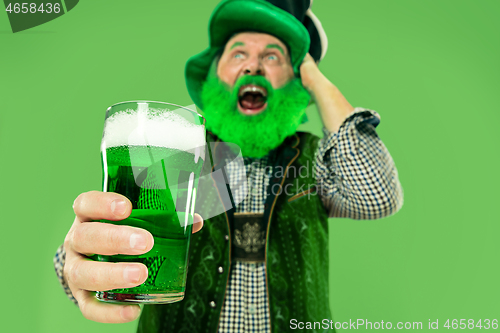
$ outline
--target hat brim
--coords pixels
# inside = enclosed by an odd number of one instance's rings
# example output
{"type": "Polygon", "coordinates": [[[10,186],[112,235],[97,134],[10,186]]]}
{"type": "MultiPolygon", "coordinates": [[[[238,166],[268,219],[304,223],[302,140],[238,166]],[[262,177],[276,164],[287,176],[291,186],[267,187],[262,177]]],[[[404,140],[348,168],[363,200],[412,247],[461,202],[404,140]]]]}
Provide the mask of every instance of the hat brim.
{"type": "Polygon", "coordinates": [[[239,32],[252,31],[265,33],[275,36],[287,45],[290,53],[292,65],[295,73],[299,74],[300,66],[309,49],[310,43],[309,33],[302,23],[289,13],[263,0],[228,0],[220,3],[215,9],[210,19],[209,28],[209,48],[189,59],[186,64],[185,75],[188,92],[196,105],[202,109],[201,90],[214,58],[232,35],[239,32]]]}

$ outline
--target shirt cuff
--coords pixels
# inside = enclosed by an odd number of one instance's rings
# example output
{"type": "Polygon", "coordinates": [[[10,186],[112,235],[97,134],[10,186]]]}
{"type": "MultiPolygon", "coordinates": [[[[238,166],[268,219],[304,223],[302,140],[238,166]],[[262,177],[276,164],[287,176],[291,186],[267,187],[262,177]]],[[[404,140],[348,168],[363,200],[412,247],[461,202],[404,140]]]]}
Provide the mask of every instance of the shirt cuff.
{"type": "Polygon", "coordinates": [[[71,301],[76,304],[78,304],[77,300],[74,297],[68,285],[66,280],[64,279],[63,270],[65,262],[66,253],[64,247],[64,245],[61,245],[57,250],[55,255],[53,259],[53,262],[56,274],[59,281],[66,294],[71,301]]]}
{"type": "Polygon", "coordinates": [[[342,131],[345,127],[356,126],[362,123],[367,123],[373,125],[374,129],[380,122],[380,115],[376,111],[360,107],[356,107],[345,119],[339,128],[338,132],[331,132],[325,127],[322,128],[324,136],[320,143],[319,150],[320,154],[325,152],[334,147],[337,141],[338,133],[342,131]]]}

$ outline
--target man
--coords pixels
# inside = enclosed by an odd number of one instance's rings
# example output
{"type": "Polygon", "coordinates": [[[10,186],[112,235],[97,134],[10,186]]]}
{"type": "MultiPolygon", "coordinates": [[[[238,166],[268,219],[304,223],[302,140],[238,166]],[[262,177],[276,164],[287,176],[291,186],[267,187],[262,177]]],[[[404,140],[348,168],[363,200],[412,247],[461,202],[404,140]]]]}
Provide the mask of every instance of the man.
{"type": "MultiPolygon", "coordinates": [[[[376,112],[359,108],[354,109],[335,86],[319,70],[316,63],[326,51],[326,42],[319,22],[309,10],[310,1],[224,0],[216,7],[210,21],[210,48],[188,60],[186,67],[186,80],[191,97],[204,112],[209,138],[239,144],[243,153],[250,191],[240,204],[225,213],[206,220],[203,229],[198,216],[189,256],[189,269],[185,299],[177,304],[145,305],[139,325],[139,332],[193,332],[290,331],[290,319],[315,322],[331,318],[328,297],[328,217],[347,217],[357,219],[375,219],[395,213],[402,206],[402,191],[392,159],[374,130],[380,119],[376,112]],[[318,107],[325,129],[325,136],[321,141],[309,133],[295,133],[311,97],[318,107]],[[244,247],[245,235],[252,235],[252,247],[244,247]]],[[[65,241],[66,261],[57,261],[61,282],[76,299],[84,316],[99,322],[128,322],[138,317],[140,307],[99,303],[88,290],[105,290],[135,286],[145,281],[148,270],[140,264],[111,264],[86,261],[83,253],[110,254],[114,253],[137,254],[150,251],[153,237],[143,229],[88,222],[97,219],[121,220],[130,214],[131,207],[129,201],[114,193],[90,192],[79,196],[75,202],[75,221],[65,241]]],[[[228,169],[230,181],[241,171],[228,169]]]]}

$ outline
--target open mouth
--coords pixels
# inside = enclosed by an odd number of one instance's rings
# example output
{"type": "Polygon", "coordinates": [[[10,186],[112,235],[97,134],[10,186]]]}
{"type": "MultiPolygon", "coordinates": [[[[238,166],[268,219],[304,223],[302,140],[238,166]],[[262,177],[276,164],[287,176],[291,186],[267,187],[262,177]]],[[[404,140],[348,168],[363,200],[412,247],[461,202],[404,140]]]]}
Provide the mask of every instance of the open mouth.
{"type": "Polygon", "coordinates": [[[248,115],[255,115],[260,113],[266,109],[267,105],[267,90],[262,87],[255,85],[245,85],[240,88],[238,95],[238,108],[243,114],[248,115]]]}

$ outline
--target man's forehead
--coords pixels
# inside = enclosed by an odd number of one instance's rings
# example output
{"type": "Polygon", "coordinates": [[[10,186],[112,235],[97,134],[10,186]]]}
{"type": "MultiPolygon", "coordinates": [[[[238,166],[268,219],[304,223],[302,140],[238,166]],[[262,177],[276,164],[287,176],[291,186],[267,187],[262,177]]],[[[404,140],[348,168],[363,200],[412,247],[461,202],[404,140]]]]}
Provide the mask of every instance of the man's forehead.
{"type": "Polygon", "coordinates": [[[281,40],[274,36],[269,34],[257,32],[241,32],[232,36],[228,41],[226,45],[226,49],[230,50],[236,47],[241,46],[245,46],[254,42],[258,41],[266,44],[265,48],[274,48],[279,49],[281,53],[286,54],[288,53],[288,49],[285,43],[284,44],[281,40]]]}

